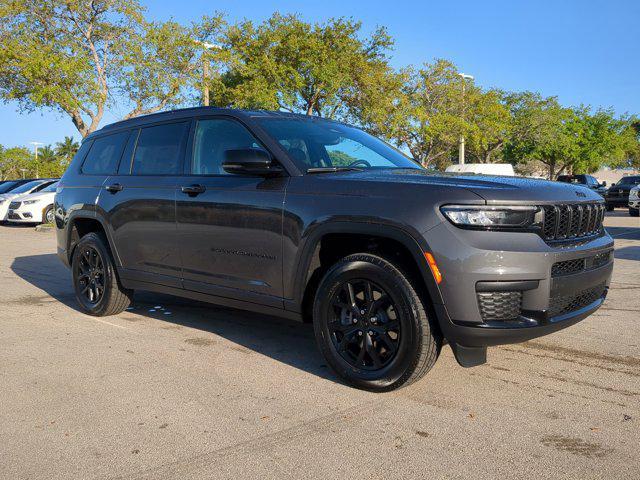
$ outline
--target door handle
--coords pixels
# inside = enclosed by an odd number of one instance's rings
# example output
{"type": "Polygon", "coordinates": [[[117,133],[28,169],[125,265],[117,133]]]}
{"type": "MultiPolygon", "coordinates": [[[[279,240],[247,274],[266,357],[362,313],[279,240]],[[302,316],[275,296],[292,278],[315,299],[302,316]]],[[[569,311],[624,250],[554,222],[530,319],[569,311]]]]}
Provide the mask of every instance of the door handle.
{"type": "Polygon", "coordinates": [[[116,184],[112,184],[105,187],[105,189],[111,193],[116,193],[122,191],[124,187],[120,184],[118,183],[114,183],[116,184]]]}
{"type": "Polygon", "coordinates": [[[198,184],[193,184],[195,185],[185,186],[181,187],[181,191],[186,194],[190,196],[195,196],[199,194],[204,193],[206,190],[205,186],[198,184]]]}

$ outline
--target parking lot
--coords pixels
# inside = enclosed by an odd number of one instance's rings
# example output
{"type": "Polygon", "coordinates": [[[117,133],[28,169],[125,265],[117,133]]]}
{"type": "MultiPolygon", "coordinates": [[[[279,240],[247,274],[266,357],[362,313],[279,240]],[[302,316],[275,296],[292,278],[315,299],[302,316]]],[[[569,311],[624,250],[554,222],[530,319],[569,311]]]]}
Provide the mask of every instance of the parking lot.
{"type": "Polygon", "coordinates": [[[486,365],[470,369],[458,367],[448,346],[444,348],[436,366],[423,381],[394,393],[376,394],[356,390],[337,381],[316,349],[311,326],[149,293],[137,294],[134,308],[116,317],[94,318],[77,312],[68,270],[56,259],[54,232],[36,232],[33,228],[0,226],[0,439],[0,479],[326,478],[640,478],[640,221],[621,210],[607,217],[606,224],[616,240],[616,263],[609,297],[601,311],[570,329],[526,343],[492,348],[486,365]]]}

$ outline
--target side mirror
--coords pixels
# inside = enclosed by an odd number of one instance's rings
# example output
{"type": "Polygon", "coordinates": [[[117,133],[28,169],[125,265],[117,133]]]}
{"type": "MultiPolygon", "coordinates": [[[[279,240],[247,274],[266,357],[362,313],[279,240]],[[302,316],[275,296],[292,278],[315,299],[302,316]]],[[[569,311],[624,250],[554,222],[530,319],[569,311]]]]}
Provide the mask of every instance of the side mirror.
{"type": "Polygon", "coordinates": [[[275,164],[270,154],[262,149],[250,148],[238,149],[226,150],[224,153],[224,161],[222,166],[225,171],[229,173],[258,176],[273,176],[282,173],[282,169],[279,165],[275,164]]]}
{"type": "Polygon", "coordinates": [[[605,181],[604,180],[601,184],[602,187],[606,187],[607,186],[607,182],[605,181]]]}
{"type": "Polygon", "coordinates": [[[616,184],[614,181],[611,185],[611,187],[615,186],[616,184]]]}

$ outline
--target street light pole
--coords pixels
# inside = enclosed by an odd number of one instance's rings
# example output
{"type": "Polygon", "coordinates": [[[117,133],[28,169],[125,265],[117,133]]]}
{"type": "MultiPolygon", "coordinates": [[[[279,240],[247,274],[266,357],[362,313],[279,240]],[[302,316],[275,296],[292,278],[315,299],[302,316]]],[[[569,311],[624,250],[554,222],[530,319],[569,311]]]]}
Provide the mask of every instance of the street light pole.
{"type": "MultiPolygon", "coordinates": [[[[472,80],[475,78],[470,75],[462,73],[457,73],[462,79],[462,109],[463,121],[465,118],[465,92],[466,80],[472,80]]],[[[465,161],[465,138],[462,132],[459,139],[459,157],[458,161],[459,165],[464,165],[465,161]]]]}
{"type": "Polygon", "coordinates": [[[34,141],[30,142],[30,144],[34,146],[35,152],[35,162],[36,174],[36,178],[39,178],[38,165],[38,146],[43,145],[43,143],[34,141]]]}
{"type": "MultiPolygon", "coordinates": [[[[209,73],[209,67],[206,57],[205,59],[203,55],[202,62],[202,106],[209,106],[210,102],[210,94],[208,85],[209,73]]],[[[206,50],[219,49],[223,48],[219,45],[195,40],[196,43],[202,45],[206,50]]]]}

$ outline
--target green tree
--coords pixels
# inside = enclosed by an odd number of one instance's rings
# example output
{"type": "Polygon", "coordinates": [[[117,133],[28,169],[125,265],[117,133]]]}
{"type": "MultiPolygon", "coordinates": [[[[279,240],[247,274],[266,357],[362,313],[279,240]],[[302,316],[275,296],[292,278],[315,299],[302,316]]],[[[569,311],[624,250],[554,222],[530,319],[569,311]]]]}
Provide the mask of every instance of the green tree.
{"type": "Polygon", "coordinates": [[[467,151],[472,159],[479,163],[489,163],[502,161],[502,151],[509,138],[512,127],[512,119],[505,101],[505,94],[498,90],[483,91],[475,86],[467,91],[465,102],[465,139],[467,151]]]}
{"type": "Polygon", "coordinates": [[[16,179],[23,178],[23,176],[31,176],[33,166],[33,155],[27,148],[21,147],[5,148],[0,146],[0,179],[4,180],[11,179],[16,179]]]}
{"type": "Polygon", "coordinates": [[[65,136],[64,140],[56,143],[55,151],[57,156],[61,157],[67,163],[69,163],[78,150],[80,145],[75,141],[73,137],[65,136]]]}
{"type": "Polygon", "coordinates": [[[400,88],[392,92],[393,98],[388,102],[386,111],[378,111],[365,115],[365,124],[369,130],[390,140],[400,148],[409,151],[412,156],[424,166],[436,166],[441,168],[450,162],[452,152],[457,145],[460,134],[466,130],[466,124],[462,114],[462,81],[454,64],[445,60],[440,59],[431,64],[425,64],[419,71],[409,70],[403,72],[404,83],[400,88]]]}
{"type": "Polygon", "coordinates": [[[372,79],[391,72],[386,55],[393,42],[384,29],[380,28],[367,38],[360,38],[361,23],[340,17],[321,24],[312,24],[305,22],[295,15],[274,15],[259,26],[248,20],[229,27],[222,41],[222,48],[215,56],[216,60],[224,65],[225,73],[211,80],[213,100],[217,105],[244,108],[258,108],[289,111],[335,118],[348,118],[358,108],[372,79]]]}
{"type": "Polygon", "coordinates": [[[43,163],[58,162],[58,157],[55,151],[51,145],[46,145],[38,149],[38,161],[43,163]]]}
{"type": "Polygon", "coordinates": [[[143,10],[137,0],[90,0],[79,2],[64,0],[14,0],[0,3],[0,97],[5,101],[17,101],[23,109],[29,111],[40,108],[53,108],[68,115],[83,138],[98,128],[107,107],[124,98],[127,104],[118,106],[130,110],[124,117],[153,112],[182,101],[184,90],[195,70],[194,63],[202,49],[199,44],[186,38],[201,39],[211,31],[201,26],[181,27],[174,22],[150,23],[143,19],[143,10]]]}

